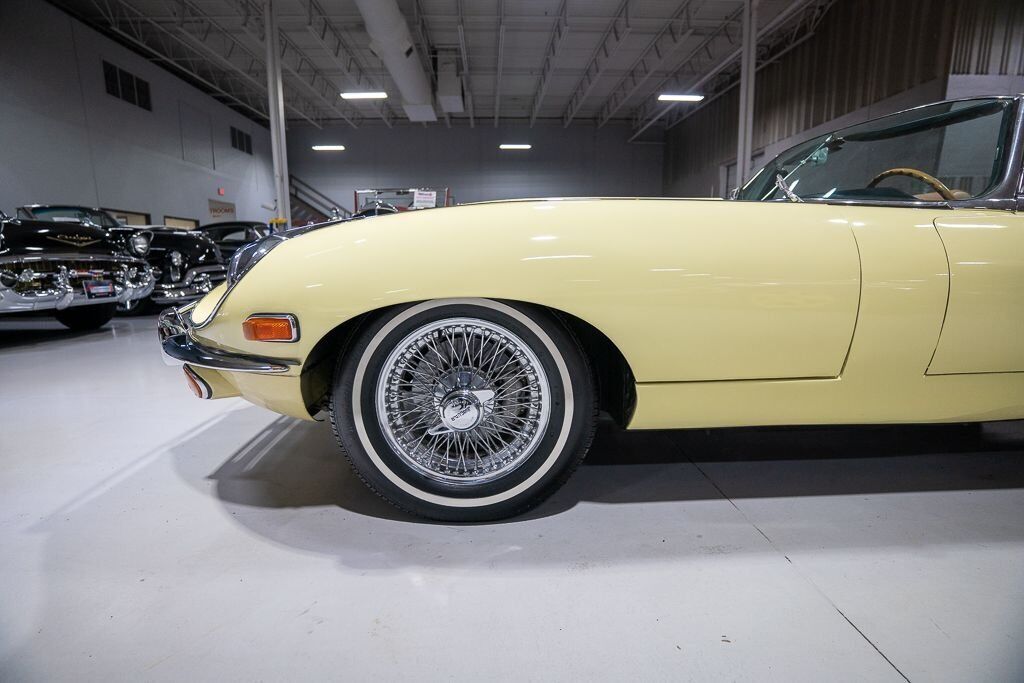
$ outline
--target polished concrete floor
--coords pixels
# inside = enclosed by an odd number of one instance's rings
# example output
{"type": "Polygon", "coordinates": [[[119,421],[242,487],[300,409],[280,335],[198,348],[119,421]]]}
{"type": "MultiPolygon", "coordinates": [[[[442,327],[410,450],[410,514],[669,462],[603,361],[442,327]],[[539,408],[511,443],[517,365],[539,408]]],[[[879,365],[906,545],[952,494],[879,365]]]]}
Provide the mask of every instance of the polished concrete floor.
{"type": "Polygon", "coordinates": [[[152,318],[117,320],[99,333],[73,334],[44,319],[0,320],[0,680],[288,681],[329,679],[500,680],[802,680],[1024,681],[1024,425],[735,430],[640,433],[601,428],[591,457],[562,492],[527,518],[474,526],[432,524],[407,518],[368,494],[339,457],[327,426],[280,417],[236,399],[204,403],[191,397],[177,370],[160,363],[152,318]]]}

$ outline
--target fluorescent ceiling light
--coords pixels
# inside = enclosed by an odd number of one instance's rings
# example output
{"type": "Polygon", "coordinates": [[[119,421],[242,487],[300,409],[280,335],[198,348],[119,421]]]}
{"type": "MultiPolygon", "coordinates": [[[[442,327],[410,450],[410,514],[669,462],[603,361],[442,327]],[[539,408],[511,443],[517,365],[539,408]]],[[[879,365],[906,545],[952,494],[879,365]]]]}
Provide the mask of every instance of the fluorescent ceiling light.
{"type": "Polygon", "coordinates": [[[344,145],[313,145],[312,148],[315,151],[343,151],[346,149],[344,145]]]}
{"type": "Polygon", "coordinates": [[[685,102],[699,102],[704,99],[704,95],[682,94],[677,94],[663,93],[658,96],[658,101],[685,102]]]}
{"type": "Polygon", "coordinates": [[[499,145],[499,149],[504,150],[528,150],[532,148],[531,144],[508,143],[504,143],[499,145]]]}
{"type": "Polygon", "coordinates": [[[387,99],[387,93],[382,91],[356,91],[354,92],[344,92],[340,93],[341,97],[346,100],[373,99],[387,99]]]}

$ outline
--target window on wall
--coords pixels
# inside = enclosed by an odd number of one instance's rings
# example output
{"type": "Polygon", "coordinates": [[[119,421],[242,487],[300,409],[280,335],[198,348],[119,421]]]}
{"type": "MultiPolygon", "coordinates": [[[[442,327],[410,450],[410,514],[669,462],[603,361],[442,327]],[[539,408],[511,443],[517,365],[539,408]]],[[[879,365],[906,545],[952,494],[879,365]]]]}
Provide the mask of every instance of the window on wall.
{"type": "Polygon", "coordinates": [[[105,87],[108,94],[140,107],[148,111],[152,110],[150,95],[150,88],[148,82],[106,61],[102,61],[105,87]]]}
{"type": "Polygon", "coordinates": [[[108,208],[102,210],[107,212],[122,224],[135,226],[144,225],[149,225],[151,221],[150,214],[136,211],[130,211],[108,208]]]}
{"type": "Polygon", "coordinates": [[[251,155],[252,153],[252,142],[251,135],[240,130],[234,127],[231,127],[231,144],[233,148],[251,155]]]}
{"type": "Polygon", "coordinates": [[[193,230],[199,226],[199,220],[193,219],[170,216],[165,215],[164,220],[164,225],[174,228],[189,230],[193,230]]]}

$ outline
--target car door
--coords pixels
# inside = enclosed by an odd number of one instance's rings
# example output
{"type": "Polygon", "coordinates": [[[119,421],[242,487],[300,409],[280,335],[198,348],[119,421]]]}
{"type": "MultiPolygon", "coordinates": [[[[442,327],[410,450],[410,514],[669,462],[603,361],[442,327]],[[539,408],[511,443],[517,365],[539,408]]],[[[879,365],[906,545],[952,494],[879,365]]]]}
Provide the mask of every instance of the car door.
{"type": "Polygon", "coordinates": [[[1006,211],[958,210],[949,217],[937,218],[935,225],[946,251],[950,275],[949,295],[945,318],[936,350],[927,375],[1018,372],[1024,371],[1024,214],[1006,211]]]}
{"type": "MultiPolygon", "coordinates": [[[[624,351],[639,382],[683,382],[724,380],[834,378],[841,374],[855,329],[860,295],[860,260],[847,207],[789,203],[690,201],[651,201],[642,203],[594,203],[591,224],[637,225],[607,255],[609,265],[600,274],[600,311],[575,313],[585,320],[601,321],[601,328],[624,351]]],[[[580,261],[579,272],[559,266],[583,282],[595,276],[587,264],[599,262],[589,257],[580,261]]],[[[586,241],[572,247],[571,255],[593,253],[593,233],[585,233],[586,241]]],[[[566,296],[581,286],[569,278],[566,296]]]]}

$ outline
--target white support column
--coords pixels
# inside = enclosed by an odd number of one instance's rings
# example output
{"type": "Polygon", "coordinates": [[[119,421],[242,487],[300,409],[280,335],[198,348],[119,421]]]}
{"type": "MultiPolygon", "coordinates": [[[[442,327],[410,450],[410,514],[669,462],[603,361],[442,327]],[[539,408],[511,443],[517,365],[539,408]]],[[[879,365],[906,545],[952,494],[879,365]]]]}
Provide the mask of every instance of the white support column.
{"type": "Polygon", "coordinates": [[[264,0],[264,11],[265,41],[267,52],[268,103],[272,149],[276,214],[276,218],[284,220],[286,226],[291,226],[289,182],[284,115],[284,106],[279,37],[273,0],[264,0]]]}
{"type": "Polygon", "coordinates": [[[737,186],[742,186],[749,178],[751,169],[754,92],[756,65],[757,7],[759,0],[745,0],[742,12],[742,33],[741,74],[739,88],[739,114],[737,144],[737,161],[736,165],[737,186]]]}

